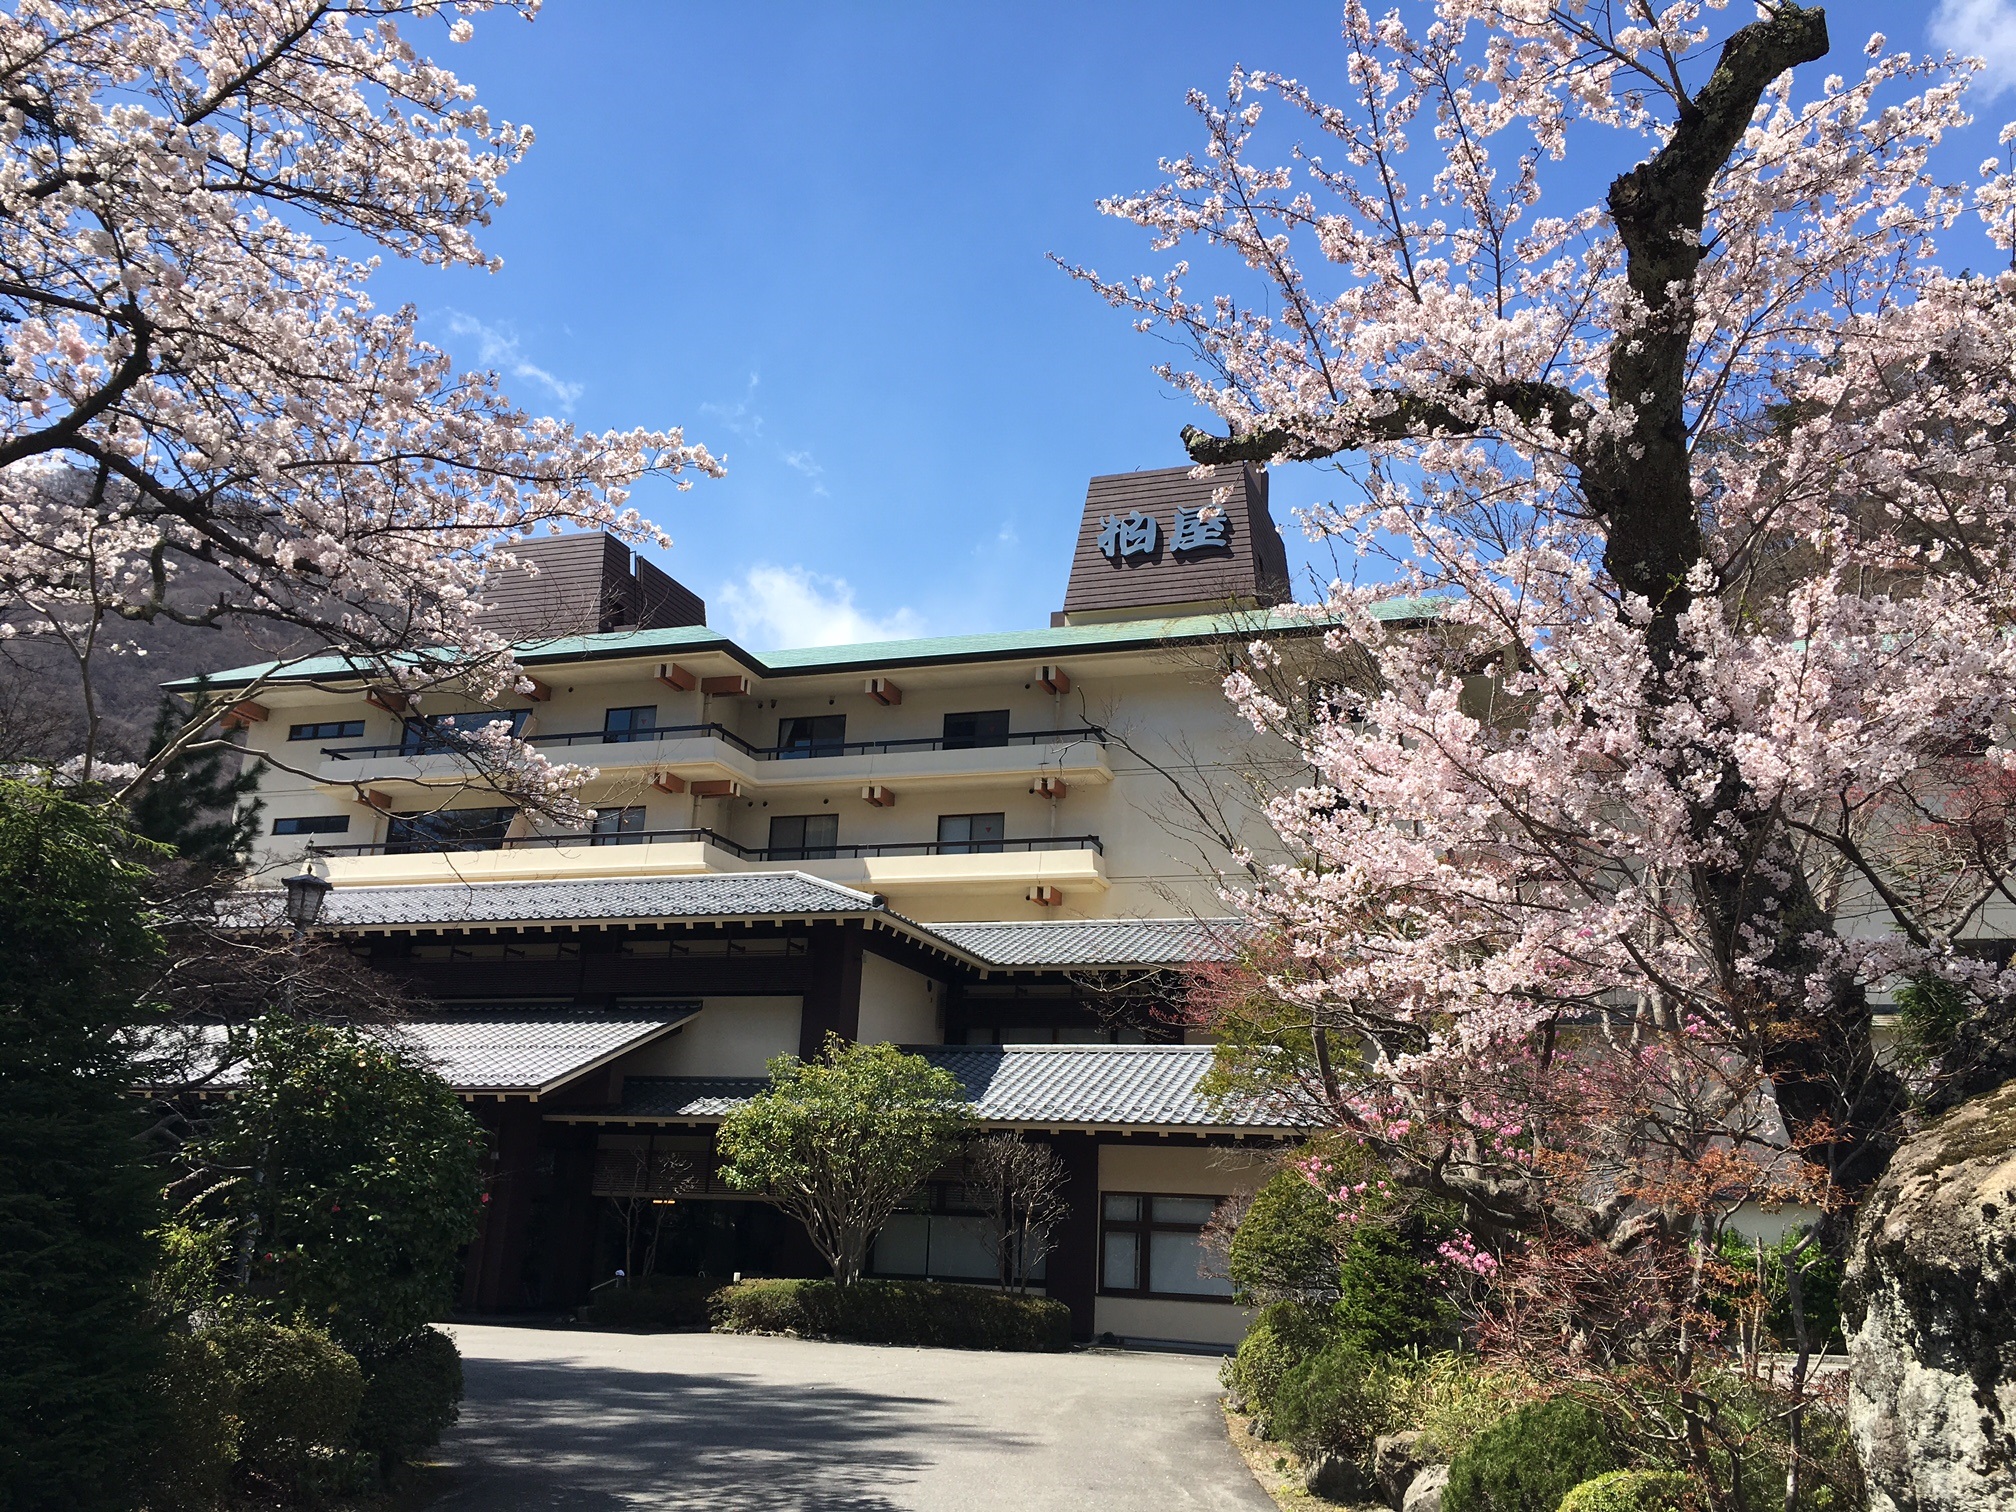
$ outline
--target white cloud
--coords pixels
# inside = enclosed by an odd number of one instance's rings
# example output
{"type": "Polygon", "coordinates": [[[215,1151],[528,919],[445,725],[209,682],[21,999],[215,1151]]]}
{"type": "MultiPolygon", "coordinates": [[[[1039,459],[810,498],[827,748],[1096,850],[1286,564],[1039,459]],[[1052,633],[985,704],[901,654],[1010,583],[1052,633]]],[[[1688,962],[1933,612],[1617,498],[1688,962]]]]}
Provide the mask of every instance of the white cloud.
{"type": "Polygon", "coordinates": [[[807,451],[798,450],[784,452],[783,461],[788,466],[813,482],[813,492],[815,496],[827,497],[827,489],[821,480],[824,469],[807,451]]]}
{"type": "Polygon", "coordinates": [[[846,580],[812,572],[800,566],[757,565],[750,568],[741,580],[724,584],[709,595],[710,606],[736,639],[755,649],[820,646],[914,637],[922,632],[922,618],[906,606],[885,617],[870,616],[856,606],[853,588],[846,580]]]}
{"type": "Polygon", "coordinates": [[[1934,45],[1960,54],[1982,58],[1986,65],[1976,85],[1991,99],[2016,86],[2016,0],[1940,0],[1928,24],[1928,33],[1934,45]]]}
{"type": "Polygon", "coordinates": [[[584,384],[562,379],[523,356],[516,332],[491,325],[460,311],[449,311],[448,327],[453,335],[477,338],[478,362],[514,377],[542,386],[552,395],[564,412],[570,412],[584,390],[584,384]]]}
{"type": "Polygon", "coordinates": [[[755,393],[760,384],[760,373],[752,371],[749,376],[743,397],[732,405],[705,402],[700,405],[701,413],[718,419],[728,430],[745,439],[755,439],[761,435],[765,419],[754,407],[755,393]]]}

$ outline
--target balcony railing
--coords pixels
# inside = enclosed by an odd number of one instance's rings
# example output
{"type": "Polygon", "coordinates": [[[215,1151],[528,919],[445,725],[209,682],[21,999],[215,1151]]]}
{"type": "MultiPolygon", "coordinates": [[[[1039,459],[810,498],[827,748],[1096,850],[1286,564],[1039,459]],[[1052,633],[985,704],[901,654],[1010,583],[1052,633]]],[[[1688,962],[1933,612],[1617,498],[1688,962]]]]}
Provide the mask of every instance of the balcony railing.
{"type": "Polygon", "coordinates": [[[879,857],[1019,853],[1089,850],[1103,856],[1103,844],[1098,836],[1088,835],[978,841],[920,841],[821,846],[747,847],[705,828],[618,832],[583,832],[495,838],[475,837],[414,838],[383,843],[313,847],[316,854],[333,857],[398,855],[570,847],[592,847],[660,843],[705,843],[743,860],[762,862],[875,858],[879,857]]]}
{"type": "MultiPolygon", "coordinates": [[[[974,749],[1105,741],[1104,731],[1089,727],[1056,730],[1017,732],[995,738],[951,737],[921,737],[855,742],[817,742],[784,746],[758,747],[718,722],[634,731],[601,731],[537,734],[527,738],[533,746],[627,745],[712,737],[754,760],[787,760],[834,756],[974,749]]],[[[339,760],[357,760],[454,752],[453,737],[444,732],[430,732],[424,742],[321,748],[321,755],[339,760]]]]}

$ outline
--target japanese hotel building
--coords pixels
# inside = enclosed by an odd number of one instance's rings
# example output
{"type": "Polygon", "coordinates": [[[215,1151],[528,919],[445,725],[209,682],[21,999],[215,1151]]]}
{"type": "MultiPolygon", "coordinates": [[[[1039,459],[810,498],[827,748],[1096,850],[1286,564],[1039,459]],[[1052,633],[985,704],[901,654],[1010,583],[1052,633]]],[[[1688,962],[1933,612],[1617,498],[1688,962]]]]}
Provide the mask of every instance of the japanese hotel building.
{"type": "MultiPolygon", "coordinates": [[[[1246,1321],[1200,1257],[1199,1230],[1219,1200],[1263,1180],[1269,1155],[1297,1131],[1265,1108],[1216,1105],[1199,1089],[1213,1052],[1168,1009],[1171,974],[1237,948],[1218,873],[1228,864],[1200,810],[1260,845],[1248,779],[1273,760],[1218,691],[1227,653],[1259,631],[1309,633],[1273,610],[1288,599],[1285,559],[1259,470],[1241,469],[1223,506],[1181,468],[1092,479],[1063,607],[1046,629],[752,654],[709,626],[697,597],[605,537],[560,538],[534,547],[542,571],[496,590],[497,612],[542,633],[519,652],[538,694],[494,708],[401,705],[333,661],[295,666],[233,711],[249,751],[275,762],[263,782],[259,874],[266,884],[314,850],[333,887],[316,929],[419,985],[432,1006],[399,1031],[438,1063],[492,1133],[491,1201],[465,1268],[464,1305],[478,1311],[569,1308],[622,1263],[612,1197],[670,1201],[657,1268],[683,1273],[818,1274],[818,1259],[788,1220],[720,1184],[711,1133],[780,1053],[814,1054],[828,1034],[911,1046],[959,1076],[982,1123],[1049,1141],[1069,1169],[1071,1210],[1041,1282],[1071,1308],[1078,1335],[1229,1345],[1246,1321]],[[455,725],[506,717],[547,754],[600,769],[583,796],[599,813],[591,831],[552,834],[468,783],[455,725]]],[[[939,1174],[875,1244],[872,1272],[981,1280],[995,1270],[953,1168],[939,1174]]],[[[261,668],[216,673],[209,687],[247,688],[261,668]]]]}

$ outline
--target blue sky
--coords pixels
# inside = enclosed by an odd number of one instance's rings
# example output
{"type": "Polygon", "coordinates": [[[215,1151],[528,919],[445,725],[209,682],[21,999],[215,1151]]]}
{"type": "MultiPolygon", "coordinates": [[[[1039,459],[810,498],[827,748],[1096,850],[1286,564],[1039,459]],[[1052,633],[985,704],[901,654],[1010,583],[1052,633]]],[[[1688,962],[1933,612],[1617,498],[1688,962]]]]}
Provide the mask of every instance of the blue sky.
{"type": "MultiPolygon", "coordinates": [[[[505,261],[496,276],[389,266],[373,286],[376,299],[417,303],[428,335],[466,365],[500,368],[515,399],[594,428],[678,425],[729,459],[726,481],[641,488],[635,501],[676,539],[659,562],[709,600],[711,620],[761,646],[1038,626],[1058,604],[1089,475],[1182,462],[1177,430],[1196,415],[1150,371],[1169,351],[1047,263],[1046,252],[1115,272],[1161,271],[1172,256],[1092,208],[1097,197],[1153,185],[1157,159],[1200,145],[1184,91],[1218,91],[1234,62],[1292,73],[1334,94],[1341,56],[1332,3],[1246,3],[728,5],[666,0],[551,0],[536,24],[484,16],[470,45],[426,44],[473,85],[494,116],[532,123],[539,137],[484,244],[505,261]]],[[[2016,83],[2016,0],[1944,0],[1936,7],[1857,2],[1827,6],[1839,71],[1854,72],[1869,31],[1924,47],[1926,24],[1997,57],[1997,85],[2016,83]]],[[[1336,475],[1306,466],[1276,472],[1273,501],[1296,561],[1312,559],[1288,515],[1294,506],[1334,496],[1336,475]]],[[[2016,100],[2004,91],[1949,165],[1970,173],[2016,100]]],[[[1593,194],[1621,165],[1589,164],[1593,194]]]]}

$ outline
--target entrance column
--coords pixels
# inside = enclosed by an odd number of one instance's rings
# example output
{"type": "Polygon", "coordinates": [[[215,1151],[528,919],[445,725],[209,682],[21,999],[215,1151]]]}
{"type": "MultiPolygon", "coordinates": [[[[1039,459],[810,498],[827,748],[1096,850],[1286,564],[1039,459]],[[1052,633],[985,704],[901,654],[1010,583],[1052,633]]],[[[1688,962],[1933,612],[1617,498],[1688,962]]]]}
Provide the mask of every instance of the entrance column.
{"type": "Polygon", "coordinates": [[[1050,1142],[1069,1176],[1065,1189],[1068,1212],[1056,1231],[1056,1247],[1047,1260],[1046,1294],[1070,1308],[1073,1339],[1090,1339],[1094,1331],[1094,1304],[1097,1286],[1097,1245],[1099,1216],[1098,1141],[1090,1133],[1067,1133],[1051,1136],[1050,1142]]]}
{"type": "Polygon", "coordinates": [[[863,926],[856,921],[837,926],[813,926],[810,938],[810,982],[802,1000],[799,1058],[810,1061],[820,1053],[830,1031],[850,1043],[858,1039],[862,973],[863,926]]]}
{"type": "Polygon", "coordinates": [[[538,1147],[542,1124],[540,1107],[530,1099],[501,1101],[494,1106],[494,1153],[481,1234],[470,1252],[464,1290],[464,1304],[479,1312],[506,1312],[522,1305],[526,1245],[538,1174],[538,1147]]]}

